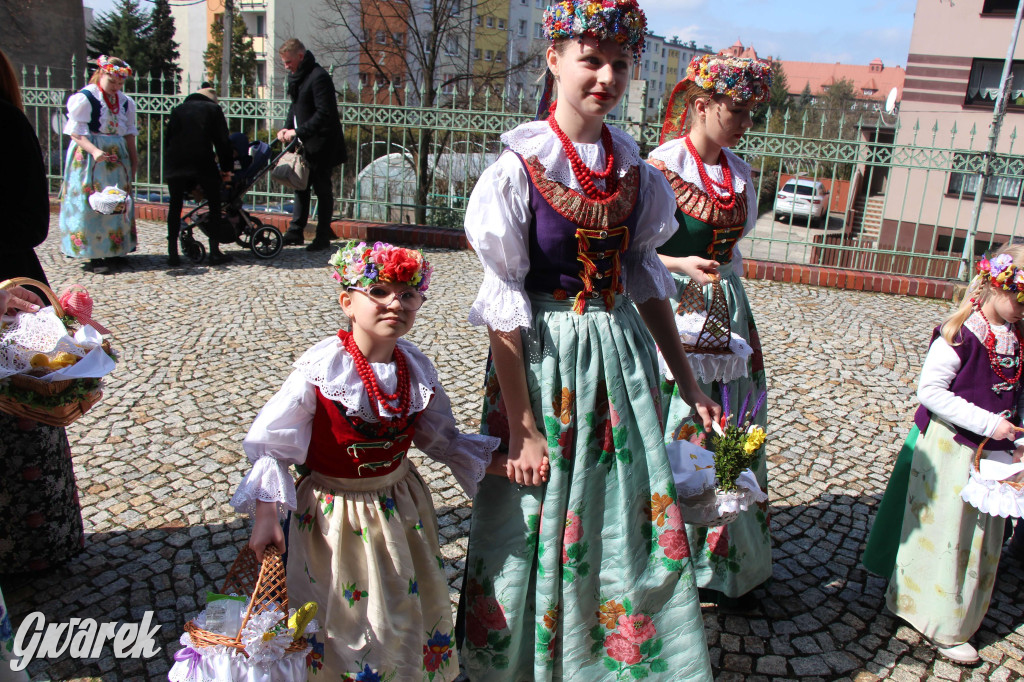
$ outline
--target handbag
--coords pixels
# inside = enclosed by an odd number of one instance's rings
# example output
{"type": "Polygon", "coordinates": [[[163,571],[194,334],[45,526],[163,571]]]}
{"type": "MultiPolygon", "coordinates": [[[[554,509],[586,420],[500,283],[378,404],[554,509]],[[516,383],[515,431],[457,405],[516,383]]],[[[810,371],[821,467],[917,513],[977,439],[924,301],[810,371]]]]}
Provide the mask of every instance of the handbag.
{"type": "Polygon", "coordinates": [[[301,146],[297,146],[295,150],[286,152],[281,157],[271,173],[271,178],[278,183],[295,190],[305,190],[308,185],[310,171],[308,163],[303,156],[301,146]]]}

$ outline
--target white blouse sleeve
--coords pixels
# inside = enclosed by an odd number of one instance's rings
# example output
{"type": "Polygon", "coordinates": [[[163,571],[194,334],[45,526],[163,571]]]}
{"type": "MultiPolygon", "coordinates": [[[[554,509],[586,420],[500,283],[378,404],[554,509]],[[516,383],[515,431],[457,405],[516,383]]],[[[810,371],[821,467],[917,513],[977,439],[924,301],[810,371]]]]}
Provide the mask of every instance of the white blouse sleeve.
{"type": "Polygon", "coordinates": [[[473,498],[492,458],[492,454],[500,444],[500,439],[476,434],[461,434],[457,429],[449,398],[439,383],[427,408],[417,418],[413,443],[430,458],[449,466],[453,474],[469,498],[473,498]]]}
{"type": "Polygon", "coordinates": [[[678,228],[675,217],[676,207],[675,195],[664,175],[647,163],[640,163],[639,167],[641,172],[641,195],[638,199],[640,213],[636,230],[631,236],[631,242],[626,252],[623,264],[625,293],[635,303],[642,303],[653,298],[664,299],[675,293],[676,287],[671,275],[658,257],[656,249],[668,241],[678,228]]]}
{"type": "Polygon", "coordinates": [[[983,436],[991,437],[1000,423],[1001,417],[981,408],[951,392],[949,388],[961,367],[961,362],[955,351],[941,336],[932,343],[924,362],[917,394],[922,405],[932,414],[954,425],[983,436]]]}
{"type": "Polygon", "coordinates": [[[288,468],[290,464],[301,464],[305,462],[312,431],[312,421],[316,406],[315,387],[298,371],[293,371],[282,387],[260,411],[243,442],[243,448],[253,467],[239,485],[230,502],[239,511],[253,512],[258,501],[279,503],[279,509],[294,510],[296,505],[295,485],[288,468]]]}
{"type": "Polygon", "coordinates": [[[465,217],[465,228],[469,242],[485,268],[483,282],[469,315],[469,322],[474,325],[485,325],[492,329],[509,332],[521,327],[531,327],[532,311],[522,286],[529,268],[528,231],[532,216],[529,206],[529,184],[523,164],[514,153],[503,153],[496,162],[485,170],[471,193],[465,217]]]}
{"type": "Polygon", "coordinates": [[[70,97],[67,104],[68,119],[63,129],[63,133],[67,135],[89,135],[89,123],[92,117],[92,107],[89,101],[83,93],[79,92],[70,97]]]}
{"type": "Polygon", "coordinates": [[[133,99],[125,94],[124,111],[124,120],[121,122],[123,127],[122,135],[138,135],[136,105],[133,99]]]}

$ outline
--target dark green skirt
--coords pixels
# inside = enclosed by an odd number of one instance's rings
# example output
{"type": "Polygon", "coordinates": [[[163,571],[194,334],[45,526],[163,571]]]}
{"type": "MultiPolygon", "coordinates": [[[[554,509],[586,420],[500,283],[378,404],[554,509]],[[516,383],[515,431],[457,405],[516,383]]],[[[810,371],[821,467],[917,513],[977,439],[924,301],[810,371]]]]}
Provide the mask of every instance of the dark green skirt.
{"type": "Polygon", "coordinates": [[[913,454],[919,434],[919,429],[915,424],[909,433],[902,448],[899,452],[888,484],[875,516],[875,520],[870,532],[862,559],[862,563],[869,571],[888,579],[895,568],[896,558],[900,543],[913,454]]]}

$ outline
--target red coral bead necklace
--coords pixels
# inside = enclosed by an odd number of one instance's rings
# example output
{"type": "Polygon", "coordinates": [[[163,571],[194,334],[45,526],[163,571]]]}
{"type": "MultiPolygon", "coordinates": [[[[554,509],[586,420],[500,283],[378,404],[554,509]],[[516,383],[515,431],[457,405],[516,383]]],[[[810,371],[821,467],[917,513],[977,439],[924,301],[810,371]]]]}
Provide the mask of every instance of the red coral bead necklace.
{"type": "Polygon", "coordinates": [[[1016,373],[1012,378],[1005,376],[1002,371],[995,351],[996,339],[991,324],[980,307],[974,299],[974,308],[986,323],[987,331],[984,343],[987,351],[991,368],[998,377],[1008,384],[1015,385],[1020,379],[1024,365],[1024,353],[1022,353],[1022,343],[1021,334],[1016,324],[1011,325],[1015,336],[1017,346],[1015,350],[1016,362],[1016,373]]]}
{"type": "Polygon", "coordinates": [[[737,196],[734,190],[732,175],[724,152],[720,154],[720,160],[724,182],[719,183],[711,178],[707,172],[705,163],[693,144],[688,134],[684,139],[688,150],[696,162],[699,176],[703,183],[706,191],[714,205],[722,211],[728,211],[734,208],[737,196]],[[715,189],[716,187],[725,191],[721,194],[715,189]]]}
{"type": "Polygon", "coordinates": [[[411,405],[411,383],[406,358],[403,352],[396,346],[393,352],[397,376],[397,384],[395,393],[388,393],[382,390],[369,362],[356,343],[351,333],[340,331],[339,336],[343,341],[344,347],[353,359],[357,373],[370,398],[371,406],[377,419],[381,418],[379,406],[389,413],[404,418],[408,416],[411,405]],[[397,400],[397,405],[392,405],[397,400]]]}
{"type": "Polygon", "coordinates": [[[100,89],[104,100],[111,113],[116,116],[119,112],[119,98],[117,92],[115,92],[111,95],[107,95],[109,94],[101,88],[100,89]]]}
{"type": "Polygon", "coordinates": [[[613,175],[615,163],[614,148],[610,130],[606,124],[602,124],[601,141],[607,160],[603,171],[594,171],[581,159],[573,143],[560,127],[554,117],[555,104],[551,105],[548,122],[552,130],[558,138],[568,158],[574,174],[587,197],[599,200],[606,200],[615,194],[617,190],[617,177],[613,175]],[[606,181],[606,190],[598,189],[594,181],[598,179],[606,181]]]}

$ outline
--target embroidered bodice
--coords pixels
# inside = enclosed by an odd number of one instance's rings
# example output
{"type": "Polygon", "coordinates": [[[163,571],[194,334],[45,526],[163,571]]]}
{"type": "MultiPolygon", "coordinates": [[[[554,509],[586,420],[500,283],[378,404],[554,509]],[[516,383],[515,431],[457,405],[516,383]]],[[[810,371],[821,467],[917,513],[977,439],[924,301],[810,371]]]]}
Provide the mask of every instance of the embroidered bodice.
{"type": "MultiPolygon", "coordinates": [[[[89,91],[99,106],[98,133],[108,135],[138,135],[135,101],[121,91],[116,93],[118,98],[118,110],[115,114],[108,107],[99,86],[90,83],[83,90],[89,91]]],[[[70,97],[67,104],[68,118],[63,130],[64,135],[90,135],[90,123],[93,118],[93,103],[81,90],[70,97]]]]}

